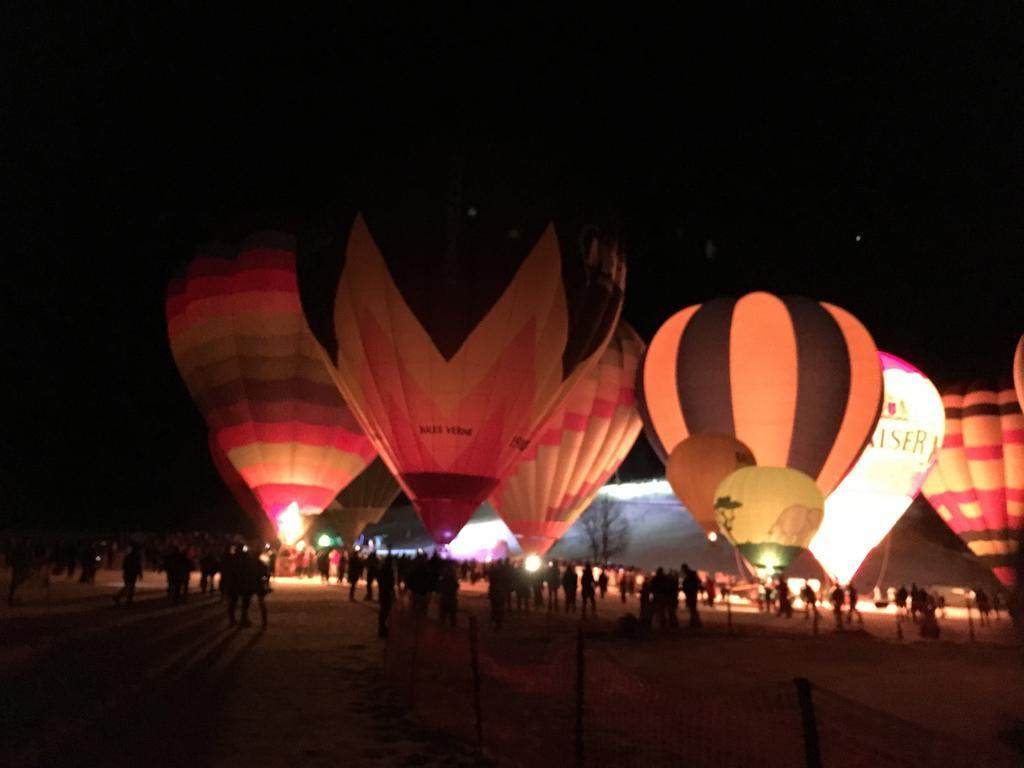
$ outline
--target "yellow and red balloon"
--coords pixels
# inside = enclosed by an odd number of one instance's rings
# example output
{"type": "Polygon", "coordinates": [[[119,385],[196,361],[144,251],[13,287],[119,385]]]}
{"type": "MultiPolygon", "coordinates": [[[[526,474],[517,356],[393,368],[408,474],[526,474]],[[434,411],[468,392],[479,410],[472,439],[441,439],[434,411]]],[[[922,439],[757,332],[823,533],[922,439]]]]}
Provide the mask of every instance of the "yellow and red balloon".
{"type": "Polygon", "coordinates": [[[943,391],[946,420],[945,437],[936,463],[927,477],[922,489],[928,500],[946,522],[1006,586],[1015,583],[1014,562],[1024,521],[1024,416],[1011,382],[1004,380],[978,381],[966,386],[954,386],[943,391]]]}
{"type": "Polygon", "coordinates": [[[641,428],[635,397],[636,371],[645,344],[625,322],[620,322],[608,345],[595,366],[578,381],[566,399],[549,419],[510,473],[501,482],[491,497],[491,502],[525,551],[537,555],[544,554],[568,529],[586,508],[602,486],[617,469],[634,443],[641,428]]]}
{"type": "Polygon", "coordinates": [[[303,292],[304,307],[348,403],[436,541],[448,544],[522,453],[544,421],[601,354],[617,322],[621,307],[625,275],[624,259],[616,243],[591,230],[563,224],[542,213],[495,206],[456,210],[435,209],[446,202],[440,193],[413,210],[371,209],[353,218],[344,243],[336,252],[311,254],[303,273],[312,277],[303,292]]]}

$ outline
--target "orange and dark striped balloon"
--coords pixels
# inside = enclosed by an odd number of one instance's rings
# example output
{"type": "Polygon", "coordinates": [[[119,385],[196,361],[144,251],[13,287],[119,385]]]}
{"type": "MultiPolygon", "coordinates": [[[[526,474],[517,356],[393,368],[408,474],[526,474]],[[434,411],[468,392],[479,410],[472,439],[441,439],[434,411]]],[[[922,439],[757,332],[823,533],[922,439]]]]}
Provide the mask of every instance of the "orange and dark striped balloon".
{"type": "Polygon", "coordinates": [[[823,493],[832,492],[868,442],[880,411],[883,388],[878,352],[869,333],[855,317],[839,307],[801,297],[780,297],[759,291],[737,299],[723,298],[685,308],[665,322],[654,337],[642,362],[638,392],[647,437],[664,461],[674,448],[691,434],[712,433],[732,435],[751,448],[760,466],[787,466],[815,478],[823,493]]]}
{"type": "Polygon", "coordinates": [[[330,375],[322,353],[307,326],[299,300],[295,269],[295,244],[291,236],[268,231],[250,238],[237,248],[221,244],[203,246],[183,277],[170,283],[166,306],[171,351],[182,377],[207,422],[215,442],[251,490],[272,522],[292,504],[303,514],[319,514],[374,456],[373,448],[349,410],[330,375]]]}
{"type": "Polygon", "coordinates": [[[1024,417],[1012,384],[1007,380],[975,382],[966,387],[961,385],[946,389],[943,394],[946,416],[946,431],[939,457],[925,481],[922,491],[939,514],[981,560],[987,564],[1004,584],[1014,584],[1014,559],[1024,518],[1024,417]]]}

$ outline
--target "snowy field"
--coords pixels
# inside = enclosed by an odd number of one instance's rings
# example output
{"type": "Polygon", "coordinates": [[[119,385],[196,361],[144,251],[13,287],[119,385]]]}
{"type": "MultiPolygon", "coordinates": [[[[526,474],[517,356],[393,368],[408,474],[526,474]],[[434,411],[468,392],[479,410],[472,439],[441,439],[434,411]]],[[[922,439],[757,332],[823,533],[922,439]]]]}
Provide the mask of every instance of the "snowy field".
{"type": "MultiPolygon", "coordinates": [[[[168,604],[159,574],[147,573],[134,608],[114,608],[111,597],[118,584],[117,574],[101,570],[94,587],[54,579],[47,590],[36,584],[22,594],[25,606],[0,609],[0,749],[4,765],[146,766],[150,765],[227,766],[427,765],[448,766],[492,764],[441,731],[416,724],[398,709],[395,693],[382,684],[383,644],[375,638],[376,604],[347,601],[347,589],[314,581],[279,580],[269,599],[270,628],[230,630],[218,599],[194,593],[184,605],[168,604]]],[[[637,605],[609,594],[585,628],[589,643],[635,677],[691,703],[696,717],[728,718],[707,702],[742,698],[802,675],[839,698],[869,707],[875,720],[849,718],[849,728],[872,729],[885,717],[978,746],[979,754],[1003,749],[1007,731],[1024,712],[1024,657],[1012,643],[1008,620],[975,629],[975,641],[970,641],[963,612],[953,612],[943,621],[940,641],[921,641],[913,624],[904,624],[901,642],[893,613],[865,611],[865,624],[836,633],[830,617],[822,615],[817,634],[799,612],[790,620],[758,613],[750,606],[735,603],[730,636],[723,607],[704,612],[704,632],[655,632],[646,639],[624,640],[614,633],[614,620],[637,605]]],[[[481,584],[462,590],[460,624],[476,615],[488,642],[507,642],[509,650],[528,637],[544,637],[554,646],[571,642],[579,622],[572,616],[512,612],[499,639],[486,626],[487,602],[481,584]]],[[[552,765],[540,755],[525,764],[552,765]]],[[[752,725],[737,723],[738,738],[752,725]]],[[[499,764],[515,764],[493,754],[499,764]]]]}

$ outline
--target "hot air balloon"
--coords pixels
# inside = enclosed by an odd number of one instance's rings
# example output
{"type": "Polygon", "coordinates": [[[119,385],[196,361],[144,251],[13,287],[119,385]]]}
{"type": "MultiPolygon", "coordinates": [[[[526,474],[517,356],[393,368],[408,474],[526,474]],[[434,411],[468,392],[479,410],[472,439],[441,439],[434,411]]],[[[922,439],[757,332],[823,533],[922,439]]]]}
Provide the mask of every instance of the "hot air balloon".
{"type": "Polygon", "coordinates": [[[979,381],[967,386],[957,386],[944,390],[942,397],[946,416],[945,437],[936,463],[927,477],[922,489],[929,502],[952,529],[1004,584],[1011,585],[1015,582],[1013,566],[1021,529],[1024,525],[1024,416],[1008,379],[995,382],[979,381]]]}
{"type": "Polygon", "coordinates": [[[325,510],[324,515],[336,528],[346,546],[352,546],[367,525],[379,522],[384,514],[400,493],[400,489],[393,476],[381,459],[377,458],[353,481],[340,494],[325,510]]]}
{"type": "Polygon", "coordinates": [[[623,460],[639,434],[641,423],[635,405],[635,384],[637,367],[644,344],[626,322],[620,322],[607,347],[594,367],[576,383],[570,394],[549,419],[511,472],[501,482],[491,498],[493,505],[527,553],[542,555],[568,530],[623,460]]]}
{"type": "Polygon", "coordinates": [[[718,299],[681,310],[660,327],[642,360],[638,396],[647,436],[663,461],[688,435],[706,433],[733,435],[751,449],[760,465],[792,467],[814,478],[825,493],[834,489],[862,451],[875,427],[882,397],[882,378],[877,349],[867,331],[856,318],[841,308],[800,297],[779,297],[758,291],[736,299],[718,299]]]}
{"type": "Polygon", "coordinates": [[[285,234],[269,232],[253,236],[236,249],[221,245],[205,246],[188,266],[185,276],[170,283],[166,308],[171,351],[181,375],[206,420],[214,440],[258,500],[266,516],[277,523],[284,514],[293,522],[297,515],[317,514],[371,461],[375,452],[350,412],[332,380],[322,354],[305,323],[296,287],[294,240],[285,234]]]}
{"type": "Polygon", "coordinates": [[[678,444],[671,452],[666,463],[666,478],[676,495],[701,527],[709,534],[717,530],[715,512],[715,491],[724,478],[739,468],[757,465],[751,449],[731,435],[704,433],[690,436],[678,444]]]}
{"type": "Polygon", "coordinates": [[[261,534],[269,538],[274,535],[274,521],[269,519],[256,497],[220,448],[211,431],[208,435],[208,446],[213,463],[223,481],[240,507],[254,522],[261,534]]]}
{"type": "Polygon", "coordinates": [[[339,248],[310,248],[299,268],[306,316],[333,366],[342,393],[437,543],[448,544],[521,454],[544,421],[601,354],[618,320],[624,287],[625,261],[616,243],[595,231],[518,204],[462,206],[440,193],[413,197],[418,205],[370,207],[354,217],[339,248]]]}
{"type": "Polygon", "coordinates": [[[1013,366],[1013,377],[1018,401],[1024,409],[1024,335],[1022,335],[1019,341],[1015,352],[1013,366]]]}
{"type": "Polygon", "coordinates": [[[776,467],[746,467],[733,472],[720,483],[715,493],[715,512],[719,529],[747,561],[757,568],[772,572],[784,569],[808,544],[821,523],[824,504],[822,494],[812,479],[798,470],[776,467]]]}
{"type": "Polygon", "coordinates": [[[850,472],[826,499],[824,520],[809,548],[828,573],[844,584],[850,581],[871,549],[877,545],[903,514],[916,496],[938,454],[943,438],[945,421],[942,400],[935,386],[915,367],[893,355],[880,353],[884,382],[884,398],[880,417],[871,440],[850,472]]]}

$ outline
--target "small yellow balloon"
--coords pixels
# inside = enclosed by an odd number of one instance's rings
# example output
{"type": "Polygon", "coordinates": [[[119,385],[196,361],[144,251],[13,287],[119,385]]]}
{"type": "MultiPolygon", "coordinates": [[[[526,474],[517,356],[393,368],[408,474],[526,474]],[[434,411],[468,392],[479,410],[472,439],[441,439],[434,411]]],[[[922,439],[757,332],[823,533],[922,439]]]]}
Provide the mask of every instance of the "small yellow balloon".
{"type": "Polygon", "coordinates": [[[783,467],[745,467],[731,473],[720,483],[715,492],[715,516],[719,528],[726,537],[753,566],[771,571],[782,570],[807,546],[819,527],[823,517],[824,501],[821,491],[812,479],[800,471],[783,467]]]}

